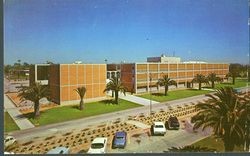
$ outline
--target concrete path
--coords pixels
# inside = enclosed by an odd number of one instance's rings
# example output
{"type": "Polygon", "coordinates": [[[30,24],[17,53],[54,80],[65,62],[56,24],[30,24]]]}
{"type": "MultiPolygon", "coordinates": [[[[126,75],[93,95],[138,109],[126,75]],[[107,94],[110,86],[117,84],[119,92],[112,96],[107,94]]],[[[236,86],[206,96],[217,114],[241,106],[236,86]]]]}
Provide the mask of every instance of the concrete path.
{"type": "MultiPolygon", "coordinates": [[[[126,96],[122,95],[118,95],[120,96],[118,97],[124,100],[125,100],[139,104],[146,106],[149,106],[150,104],[150,100],[148,99],[143,98],[132,95],[130,95],[126,94],[126,96]]],[[[155,104],[159,103],[159,102],[151,100],[152,105],[153,104],[155,104]]]]}
{"type": "Polygon", "coordinates": [[[9,98],[4,94],[4,107],[11,117],[15,122],[20,129],[22,130],[31,128],[35,127],[29,120],[22,115],[22,114],[9,98]]]}
{"type": "MultiPolygon", "coordinates": [[[[148,99],[143,98],[128,94],[127,92],[125,96],[123,93],[119,93],[119,98],[124,100],[132,102],[146,106],[149,106],[150,104],[150,100],[148,99]]],[[[151,100],[152,105],[153,104],[155,104],[159,103],[159,102],[151,100]]],[[[110,92],[107,94],[111,96],[111,92],[110,92]]]]}

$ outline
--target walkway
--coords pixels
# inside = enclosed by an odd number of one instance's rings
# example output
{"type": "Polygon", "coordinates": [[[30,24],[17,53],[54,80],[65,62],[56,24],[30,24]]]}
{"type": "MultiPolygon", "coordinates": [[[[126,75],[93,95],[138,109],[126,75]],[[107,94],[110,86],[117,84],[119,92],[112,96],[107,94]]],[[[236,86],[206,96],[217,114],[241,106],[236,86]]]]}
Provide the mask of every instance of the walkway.
{"type": "MultiPolygon", "coordinates": [[[[148,99],[143,98],[128,94],[129,93],[126,93],[126,97],[123,93],[119,93],[119,98],[124,100],[132,102],[146,106],[149,106],[150,104],[150,100],[148,99]]],[[[159,102],[151,100],[152,105],[153,104],[155,104],[159,103],[159,102]]],[[[111,93],[107,93],[110,95],[111,97],[111,93]]]]}
{"type": "Polygon", "coordinates": [[[4,107],[9,114],[15,122],[17,125],[21,130],[27,129],[35,127],[28,119],[24,117],[20,111],[15,106],[11,100],[4,94],[4,107]]]}

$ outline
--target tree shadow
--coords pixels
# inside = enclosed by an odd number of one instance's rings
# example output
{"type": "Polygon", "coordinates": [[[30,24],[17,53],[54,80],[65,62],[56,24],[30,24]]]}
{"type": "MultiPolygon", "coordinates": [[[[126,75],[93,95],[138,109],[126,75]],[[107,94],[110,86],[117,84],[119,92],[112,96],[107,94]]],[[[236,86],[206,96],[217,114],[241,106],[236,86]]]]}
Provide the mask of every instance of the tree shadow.
{"type": "Polygon", "coordinates": [[[152,93],[152,95],[157,96],[165,96],[165,94],[163,93],[152,93]]]}
{"type": "Polygon", "coordinates": [[[114,100],[110,99],[108,100],[103,100],[102,103],[107,104],[116,104],[114,100]]]}

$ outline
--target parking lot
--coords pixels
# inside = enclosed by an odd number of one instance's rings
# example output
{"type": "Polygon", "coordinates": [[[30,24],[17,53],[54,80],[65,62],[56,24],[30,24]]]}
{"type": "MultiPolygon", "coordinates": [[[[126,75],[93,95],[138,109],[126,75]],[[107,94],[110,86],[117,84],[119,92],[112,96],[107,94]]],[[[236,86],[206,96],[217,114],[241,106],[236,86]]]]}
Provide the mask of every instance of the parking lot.
{"type": "Polygon", "coordinates": [[[127,144],[125,148],[123,149],[114,149],[110,148],[107,153],[163,153],[164,151],[168,151],[168,148],[185,146],[204,138],[210,135],[211,133],[211,129],[207,129],[204,131],[199,130],[195,132],[193,132],[191,125],[184,125],[184,122],[181,123],[181,128],[178,130],[167,130],[167,133],[163,136],[151,136],[149,128],[147,132],[144,129],[144,133],[136,134],[132,135],[128,135],[127,144]]]}

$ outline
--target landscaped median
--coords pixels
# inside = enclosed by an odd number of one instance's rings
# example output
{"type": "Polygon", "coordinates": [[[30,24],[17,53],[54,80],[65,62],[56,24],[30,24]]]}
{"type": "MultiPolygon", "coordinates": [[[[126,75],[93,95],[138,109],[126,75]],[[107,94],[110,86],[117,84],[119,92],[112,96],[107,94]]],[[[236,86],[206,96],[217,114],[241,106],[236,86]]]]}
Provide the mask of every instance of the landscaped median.
{"type": "Polygon", "coordinates": [[[74,105],[70,106],[66,106],[58,107],[50,109],[43,111],[40,112],[40,117],[37,119],[33,119],[33,113],[30,113],[24,114],[35,126],[44,125],[55,123],[72,120],[74,119],[78,119],[86,117],[98,115],[108,113],[124,110],[128,109],[143,106],[141,105],[120,99],[119,100],[119,104],[115,104],[111,103],[114,101],[110,100],[106,100],[97,102],[87,103],[84,104],[84,110],[79,110],[79,104],[74,105]]]}
{"type": "Polygon", "coordinates": [[[19,130],[19,128],[11,117],[8,112],[4,112],[4,132],[8,132],[12,131],[19,130]]]}
{"type": "Polygon", "coordinates": [[[156,93],[152,93],[152,95],[148,94],[138,95],[140,97],[148,99],[152,99],[154,101],[162,102],[174,100],[190,97],[198,95],[206,94],[212,91],[204,90],[191,89],[187,89],[185,90],[181,90],[169,91],[167,96],[165,96],[163,92],[156,93]]]}

